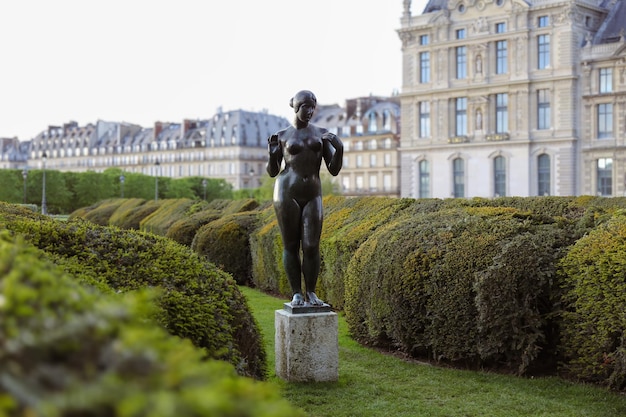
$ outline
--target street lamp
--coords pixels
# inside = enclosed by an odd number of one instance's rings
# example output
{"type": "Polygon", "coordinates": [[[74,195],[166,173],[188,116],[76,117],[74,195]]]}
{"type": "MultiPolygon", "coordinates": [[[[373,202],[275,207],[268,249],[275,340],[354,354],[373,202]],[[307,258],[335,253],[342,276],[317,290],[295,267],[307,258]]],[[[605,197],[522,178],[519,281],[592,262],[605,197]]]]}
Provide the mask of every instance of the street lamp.
{"type": "Polygon", "coordinates": [[[206,179],[204,179],[202,180],[203,194],[203,200],[206,201],[206,193],[207,185],[208,183],[206,179]]]}
{"type": "Polygon", "coordinates": [[[158,201],[158,170],[160,163],[158,159],[157,159],[155,163],[155,201],[158,201]]]}
{"type": "Polygon", "coordinates": [[[28,172],[26,168],[24,168],[22,172],[23,180],[23,204],[26,204],[27,198],[27,180],[28,172]]]}
{"type": "Polygon", "coordinates": [[[253,184],[255,172],[253,168],[252,167],[249,171],[250,178],[249,187],[250,192],[249,194],[250,198],[253,198],[253,194],[252,189],[254,188],[254,184],[253,184]]]}
{"type": "Polygon", "coordinates": [[[45,151],[44,151],[42,155],[43,169],[43,175],[42,196],[42,200],[41,213],[45,215],[47,215],[47,211],[46,190],[46,167],[47,155],[45,151]]]}
{"type": "Polygon", "coordinates": [[[121,190],[121,197],[123,200],[124,196],[124,187],[125,177],[122,173],[119,178],[121,190]]]}

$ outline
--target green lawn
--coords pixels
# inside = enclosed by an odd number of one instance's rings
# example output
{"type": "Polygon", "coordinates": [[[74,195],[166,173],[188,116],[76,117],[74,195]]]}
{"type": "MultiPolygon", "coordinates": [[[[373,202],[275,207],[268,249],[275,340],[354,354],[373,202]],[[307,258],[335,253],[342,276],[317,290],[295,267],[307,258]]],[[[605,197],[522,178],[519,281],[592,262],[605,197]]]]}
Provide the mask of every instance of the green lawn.
{"type": "Polygon", "coordinates": [[[344,318],[339,316],[339,381],[335,383],[287,383],[276,377],[274,370],[274,311],[281,308],[285,300],[275,298],[252,289],[241,287],[264,334],[271,380],[291,403],[304,409],[312,417],[339,417],[343,416],[384,417],[396,416],[497,417],[514,417],[519,416],[550,417],[626,417],[626,396],[612,393],[602,388],[568,382],[555,377],[530,379],[489,373],[448,369],[417,363],[411,363],[361,346],[350,338],[344,318]]]}

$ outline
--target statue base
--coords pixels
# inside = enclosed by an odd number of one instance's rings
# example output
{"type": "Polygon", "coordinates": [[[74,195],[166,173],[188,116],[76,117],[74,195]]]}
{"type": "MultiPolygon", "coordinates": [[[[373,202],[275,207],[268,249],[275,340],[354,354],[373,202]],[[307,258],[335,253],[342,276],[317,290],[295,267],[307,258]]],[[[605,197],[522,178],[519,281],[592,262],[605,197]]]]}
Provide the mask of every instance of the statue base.
{"type": "MultiPolygon", "coordinates": [[[[282,379],[291,382],[332,382],[338,380],[338,315],[331,311],[319,312],[323,307],[311,307],[312,313],[305,313],[299,312],[295,314],[285,309],[275,311],[275,349],[276,375],[282,379]]],[[[305,307],[293,307],[297,310],[305,307]]]]}

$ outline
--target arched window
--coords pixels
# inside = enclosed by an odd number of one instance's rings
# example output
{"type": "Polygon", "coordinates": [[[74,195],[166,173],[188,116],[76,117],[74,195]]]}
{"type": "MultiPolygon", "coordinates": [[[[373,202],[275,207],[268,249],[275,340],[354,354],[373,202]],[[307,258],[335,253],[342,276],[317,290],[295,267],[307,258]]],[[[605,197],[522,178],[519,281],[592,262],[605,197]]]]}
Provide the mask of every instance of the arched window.
{"type": "Polygon", "coordinates": [[[453,197],[458,198],[465,197],[465,173],[464,160],[461,158],[455,158],[453,161],[453,197]]]}
{"type": "Polygon", "coordinates": [[[503,156],[499,156],[494,159],[494,195],[501,197],[506,195],[506,161],[503,156]]]}
{"type": "Polygon", "coordinates": [[[430,174],[429,163],[427,160],[423,160],[418,163],[419,171],[419,187],[418,194],[419,198],[426,198],[430,197],[430,174]]]}
{"type": "Polygon", "coordinates": [[[550,159],[549,155],[545,154],[538,155],[537,164],[538,192],[538,196],[546,196],[550,195],[550,183],[551,179],[550,164],[550,159]]]}
{"type": "Polygon", "coordinates": [[[377,115],[373,112],[372,111],[369,115],[369,120],[368,131],[372,133],[378,131],[377,122],[377,115]]]}

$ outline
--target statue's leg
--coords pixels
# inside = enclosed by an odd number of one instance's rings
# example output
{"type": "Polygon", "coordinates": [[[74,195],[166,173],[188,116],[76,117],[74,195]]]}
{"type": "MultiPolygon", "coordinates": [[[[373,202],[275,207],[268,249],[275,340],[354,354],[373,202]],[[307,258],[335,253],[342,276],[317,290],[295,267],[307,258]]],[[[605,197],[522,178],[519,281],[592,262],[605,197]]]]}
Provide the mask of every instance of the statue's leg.
{"type": "Polygon", "coordinates": [[[302,290],[302,275],[300,253],[300,243],[301,229],[300,224],[301,212],[300,207],[294,200],[286,200],[274,205],[283,242],[283,263],[293,294],[292,305],[300,305],[304,304],[304,298],[302,290]]]}
{"type": "Polygon", "coordinates": [[[321,305],[324,303],[315,295],[316,286],[320,270],[320,251],[319,249],[323,216],[322,201],[321,197],[317,197],[307,203],[303,209],[302,222],[303,226],[302,235],[302,250],[303,254],[302,269],[306,288],[307,300],[314,305],[321,305]]]}

